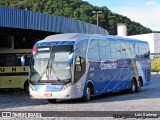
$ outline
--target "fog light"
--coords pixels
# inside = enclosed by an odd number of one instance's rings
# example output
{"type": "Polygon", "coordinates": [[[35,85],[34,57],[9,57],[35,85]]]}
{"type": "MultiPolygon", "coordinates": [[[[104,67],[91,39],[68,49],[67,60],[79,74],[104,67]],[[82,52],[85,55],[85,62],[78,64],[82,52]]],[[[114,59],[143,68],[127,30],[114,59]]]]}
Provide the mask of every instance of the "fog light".
{"type": "Polygon", "coordinates": [[[29,87],[34,91],[35,91],[35,87],[33,85],[29,84],[29,87]]]}

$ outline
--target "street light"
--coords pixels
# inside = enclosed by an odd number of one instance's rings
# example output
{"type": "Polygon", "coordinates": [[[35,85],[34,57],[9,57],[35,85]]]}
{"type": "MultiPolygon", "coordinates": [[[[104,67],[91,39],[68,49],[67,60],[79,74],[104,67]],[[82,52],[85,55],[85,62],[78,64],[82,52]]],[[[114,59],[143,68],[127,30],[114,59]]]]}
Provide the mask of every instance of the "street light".
{"type": "Polygon", "coordinates": [[[102,14],[102,11],[92,11],[92,13],[97,14],[97,27],[98,25],[98,14],[102,14]]]}

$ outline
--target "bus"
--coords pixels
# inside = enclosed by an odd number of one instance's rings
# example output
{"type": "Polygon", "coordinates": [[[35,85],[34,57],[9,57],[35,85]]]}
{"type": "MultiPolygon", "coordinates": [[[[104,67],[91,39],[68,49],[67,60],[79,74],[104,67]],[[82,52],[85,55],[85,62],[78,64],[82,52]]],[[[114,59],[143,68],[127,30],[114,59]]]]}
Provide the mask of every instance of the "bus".
{"type": "Polygon", "coordinates": [[[83,98],[84,101],[89,101],[92,96],[98,95],[111,92],[116,92],[126,90],[132,93],[141,91],[141,87],[144,86],[149,85],[151,81],[150,79],[151,69],[151,61],[149,57],[150,52],[148,43],[147,42],[129,38],[124,38],[116,36],[104,36],[95,34],[95,35],[79,33],[65,33],[67,34],[52,35],[45,38],[45,39],[38,42],[34,45],[32,53],[30,65],[29,82],[29,91],[31,99],[47,99],[51,103],[56,102],[56,99],[66,99],[83,98]]]}
{"type": "Polygon", "coordinates": [[[0,89],[22,89],[26,91],[27,93],[29,90],[28,76],[29,68],[29,63],[31,55],[32,50],[30,49],[11,49],[8,48],[4,49],[0,49],[0,89]]]}

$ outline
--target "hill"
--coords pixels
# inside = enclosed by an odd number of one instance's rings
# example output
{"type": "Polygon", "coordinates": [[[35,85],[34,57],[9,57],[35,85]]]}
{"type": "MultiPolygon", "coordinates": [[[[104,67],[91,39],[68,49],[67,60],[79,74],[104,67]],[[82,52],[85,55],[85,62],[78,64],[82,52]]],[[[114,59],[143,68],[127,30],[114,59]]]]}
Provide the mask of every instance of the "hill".
{"type": "Polygon", "coordinates": [[[124,16],[112,12],[106,7],[100,7],[94,6],[90,4],[87,2],[80,0],[1,0],[0,2],[0,6],[12,7],[17,8],[31,10],[31,11],[40,12],[48,14],[53,14],[59,16],[65,16],[65,17],[83,21],[94,24],[96,24],[97,17],[95,13],[94,15],[92,12],[93,10],[98,11],[102,11],[102,14],[99,14],[99,26],[107,30],[108,30],[109,34],[114,35],[118,34],[117,33],[117,23],[126,23],[128,31],[127,35],[131,35],[148,33],[152,32],[152,30],[143,26],[139,23],[132,21],[128,18],[124,16]]]}

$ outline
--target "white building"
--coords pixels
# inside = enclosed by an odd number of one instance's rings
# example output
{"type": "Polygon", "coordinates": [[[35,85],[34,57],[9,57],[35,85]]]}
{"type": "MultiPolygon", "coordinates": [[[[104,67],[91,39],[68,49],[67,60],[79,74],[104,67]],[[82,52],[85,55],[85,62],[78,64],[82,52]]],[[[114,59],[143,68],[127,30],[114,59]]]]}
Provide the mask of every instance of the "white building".
{"type": "Polygon", "coordinates": [[[156,32],[152,33],[144,34],[135,35],[127,36],[125,37],[138,39],[140,40],[147,41],[149,44],[150,49],[150,53],[160,53],[160,32],[156,32]]]}
{"type": "Polygon", "coordinates": [[[127,28],[125,23],[118,23],[117,26],[117,35],[122,37],[133,38],[138,39],[143,41],[147,41],[149,44],[150,49],[150,53],[160,53],[160,32],[155,32],[146,34],[142,34],[127,36],[127,28]]]}

